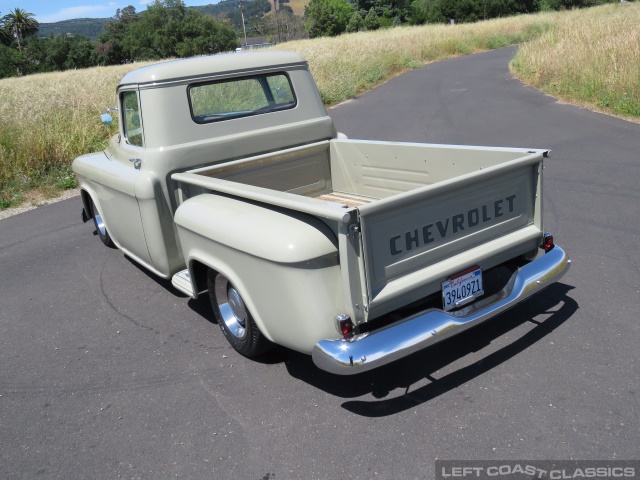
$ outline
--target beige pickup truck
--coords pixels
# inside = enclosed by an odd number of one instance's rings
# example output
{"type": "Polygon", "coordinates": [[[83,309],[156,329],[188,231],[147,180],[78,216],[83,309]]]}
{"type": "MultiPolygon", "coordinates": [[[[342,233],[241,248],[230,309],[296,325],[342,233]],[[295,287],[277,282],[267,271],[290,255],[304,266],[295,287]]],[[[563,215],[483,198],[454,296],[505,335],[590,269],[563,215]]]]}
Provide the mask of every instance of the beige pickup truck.
{"type": "MultiPolygon", "coordinates": [[[[338,134],[322,103],[305,60],[296,53],[275,51],[227,54],[168,62],[137,69],[125,75],[117,89],[119,130],[104,152],[81,156],[72,163],[82,191],[83,221],[92,220],[103,243],[116,247],[193,299],[207,291],[215,317],[232,348],[249,357],[259,355],[275,344],[310,354],[318,368],[338,374],[354,374],[386,364],[492,318],[559,279],[570,268],[569,258],[542,226],[542,170],[546,149],[475,147],[352,140],[338,134]]],[[[106,112],[102,120],[108,124],[113,118],[106,112]]]]}

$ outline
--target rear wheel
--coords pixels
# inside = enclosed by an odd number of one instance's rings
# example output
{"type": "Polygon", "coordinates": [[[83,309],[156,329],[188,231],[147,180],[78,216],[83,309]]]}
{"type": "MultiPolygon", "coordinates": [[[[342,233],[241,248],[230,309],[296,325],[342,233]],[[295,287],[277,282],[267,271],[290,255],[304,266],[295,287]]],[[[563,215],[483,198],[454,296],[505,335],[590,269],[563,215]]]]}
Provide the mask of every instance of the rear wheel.
{"type": "Polygon", "coordinates": [[[225,276],[210,269],[208,275],[208,288],[210,301],[217,321],[225,337],[236,351],[246,357],[255,357],[271,349],[273,345],[262,333],[256,324],[239,292],[225,276]]]}
{"type": "Polygon", "coordinates": [[[115,245],[112,240],[107,230],[101,215],[96,207],[95,203],[91,199],[91,207],[94,224],[98,235],[100,239],[104,245],[110,248],[115,248],[115,245]]]}

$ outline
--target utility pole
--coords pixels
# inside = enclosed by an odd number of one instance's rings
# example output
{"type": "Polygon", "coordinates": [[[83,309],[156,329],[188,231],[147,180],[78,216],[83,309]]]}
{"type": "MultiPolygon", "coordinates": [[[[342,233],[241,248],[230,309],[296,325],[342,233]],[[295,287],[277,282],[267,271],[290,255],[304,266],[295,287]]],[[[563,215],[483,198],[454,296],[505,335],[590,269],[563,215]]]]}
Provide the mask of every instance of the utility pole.
{"type": "Polygon", "coordinates": [[[243,5],[242,0],[240,0],[240,8],[242,24],[243,28],[245,47],[247,46],[247,42],[246,29],[243,11],[243,5]]]}
{"type": "Polygon", "coordinates": [[[278,43],[281,43],[280,30],[279,26],[278,13],[277,4],[277,0],[273,0],[275,11],[276,25],[277,31],[278,43]]]}

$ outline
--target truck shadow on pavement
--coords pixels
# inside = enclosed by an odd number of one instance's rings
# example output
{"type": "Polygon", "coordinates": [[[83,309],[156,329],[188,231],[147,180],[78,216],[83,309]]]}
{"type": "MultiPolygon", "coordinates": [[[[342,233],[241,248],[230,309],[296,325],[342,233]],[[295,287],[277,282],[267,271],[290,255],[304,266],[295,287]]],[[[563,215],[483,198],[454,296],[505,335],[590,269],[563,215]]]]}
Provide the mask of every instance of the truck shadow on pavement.
{"type": "Polygon", "coordinates": [[[460,386],[500,365],[541,340],[569,319],[579,308],[577,303],[566,294],[575,287],[559,283],[549,286],[546,290],[499,316],[430,348],[378,369],[353,376],[337,376],[321,371],[315,367],[309,356],[291,352],[285,364],[292,376],[338,397],[351,398],[372,395],[376,400],[350,400],[343,403],[343,408],[355,414],[367,417],[382,417],[396,414],[429,401],[460,386]],[[432,375],[439,370],[471,353],[479,351],[510,331],[528,322],[536,324],[533,328],[510,344],[488,354],[483,358],[436,379],[432,375]],[[412,385],[427,379],[429,383],[409,392],[412,385]],[[406,393],[387,398],[396,389],[404,389],[406,393]],[[541,322],[533,318],[540,314],[550,316],[541,322]]]}
{"type": "Polygon", "coordinates": [[[168,292],[176,297],[188,299],[188,296],[174,287],[170,279],[164,279],[155,274],[139,264],[134,260],[128,256],[129,255],[124,254],[124,258],[134,267],[141,273],[145,275],[149,279],[164,289],[168,292]]]}

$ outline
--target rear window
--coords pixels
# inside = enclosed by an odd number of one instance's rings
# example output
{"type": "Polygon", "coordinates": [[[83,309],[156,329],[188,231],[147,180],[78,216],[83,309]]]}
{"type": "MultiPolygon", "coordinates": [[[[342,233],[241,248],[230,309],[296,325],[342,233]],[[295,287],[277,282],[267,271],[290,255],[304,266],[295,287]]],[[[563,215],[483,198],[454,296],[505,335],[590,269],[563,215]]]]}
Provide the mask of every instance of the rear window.
{"type": "Polygon", "coordinates": [[[291,83],[287,75],[281,73],[226,80],[191,86],[188,90],[189,99],[192,116],[196,123],[207,123],[260,114],[292,108],[296,106],[296,100],[291,83]]]}

